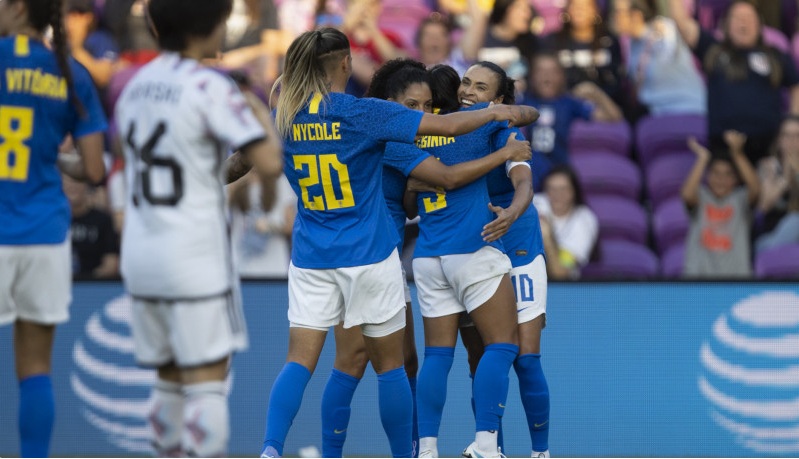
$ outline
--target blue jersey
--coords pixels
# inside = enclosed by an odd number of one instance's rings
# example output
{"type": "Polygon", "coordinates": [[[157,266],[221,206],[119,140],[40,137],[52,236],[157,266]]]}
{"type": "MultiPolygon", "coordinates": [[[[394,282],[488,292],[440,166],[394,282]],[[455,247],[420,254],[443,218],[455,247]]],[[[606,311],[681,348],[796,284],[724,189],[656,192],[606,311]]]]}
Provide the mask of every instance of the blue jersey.
{"type": "MultiPolygon", "coordinates": [[[[417,201],[420,217],[419,228],[420,232],[416,245],[414,257],[430,257],[457,254],[472,253],[487,245],[503,250],[500,242],[486,243],[482,238],[481,234],[483,227],[494,219],[494,215],[488,208],[489,199],[486,178],[482,177],[472,183],[451,191],[436,193],[423,192],[418,194],[417,201]]],[[[501,147],[497,143],[498,139],[506,139],[509,134],[506,123],[491,122],[468,134],[456,137],[424,136],[416,143],[448,166],[480,158],[501,147]]],[[[471,109],[483,108],[477,106],[471,109]]]]}
{"type": "Polygon", "coordinates": [[[426,152],[410,144],[391,142],[386,145],[383,167],[383,191],[389,212],[400,239],[397,246],[398,252],[402,252],[404,240],[404,230],[406,218],[403,202],[406,187],[407,177],[421,162],[431,156],[426,152]]]}
{"type": "MultiPolygon", "coordinates": [[[[513,267],[528,265],[539,255],[544,254],[543,240],[541,232],[538,213],[534,205],[530,204],[524,214],[515,221],[509,230],[501,239],[505,252],[510,259],[513,267]]],[[[505,166],[493,169],[487,176],[488,189],[491,201],[494,205],[506,208],[511,204],[515,191],[513,184],[507,174],[505,166]]],[[[497,139],[497,145],[503,147],[507,141],[507,136],[503,139],[497,139]]],[[[522,139],[524,135],[516,128],[510,131],[517,133],[516,139],[522,139]]]]}
{"type": "Polygon", "coordinates": [[[290,127],[284,146],[284,171],[298,197],[298,213],[295,221],[292,249],[292,263],[299,268],[324,269],[365,265],[376,263],[388,257],[397,245],[398,236],[388,212],[382,189],[383,152],[387,142],[413,143],[423,113],[410,110],[399,104],[377,99],[360,99],[344,94],[332,93],[324,98],[316,94],[298,114],[290,127]]]}
{"type": "Polygon", "coordinates": [[[57,64],[55,55],[41,43],[23,35],[0,39],[0,223],[0,245],[20,245],[55,244],[64,242],[70,225],[70,207],[62,189],[62,181],[57,165],[58,147],[69,133],[75,138],[102,131],[107,128],[99,98],[88,72],[74,60],[70,59],[75,91],[87,114],[82,118],[71,102],[70,92],[57,64]]]}

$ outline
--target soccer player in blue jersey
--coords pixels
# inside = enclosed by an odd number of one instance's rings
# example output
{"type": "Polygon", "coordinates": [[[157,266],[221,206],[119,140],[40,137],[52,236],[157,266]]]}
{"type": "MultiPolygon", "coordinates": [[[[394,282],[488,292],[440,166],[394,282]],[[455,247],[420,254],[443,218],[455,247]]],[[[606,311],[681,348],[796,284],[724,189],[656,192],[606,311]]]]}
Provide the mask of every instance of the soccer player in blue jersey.
{"type": "MultiPolygon", "coordinates": [[[[400,239],[396,250],[402,250],[406,215],[403,206],[407,177],[411,176],[447,190],[457,188],[476,179],[508,161],[524,161],[531,157],[530,143],[524,141],[511,139],[505,147],[479,159],[450,166],[436,160],[433,156],[411,144],[392,142],[386,145],[383,167],[383,190],[386,203],[400,239]]],[[[357,385],[364,373],[368,359],[361,331],[355,327],[347,329],[339,325],[335,327],[336,353],[334,367],[325,389],[322,400],[323,457],[341,457],[350,415],[350,404],[357,385]]],[[[429,85],[429,77],[424,64],[408,59],[398,59],[387,62],[376,72],[365,96],[395,101],[409,108],[431,113],[433,97],[429,85]]],[[[405,370],[408,377],[415,404],[415,393],[418,364],[415,343],[410,293],[406,283],[405,290],[406,312],[406,325],[404,343],[405,370]]],[[[414,415],[414,443],[418,442],[418,436],[414,415]]]]}
{"type": "MultiPolygon", "coordinates": [[[[438,457],[437,438],[446,395],[447,377],[453,361],[459,318],[463,311],[470,312],[487,345],[474,379],[476,421],[476,440],[462,453],[469,457],[498,457],[497,432],[506,401],[508,386],[508,372],[518,352],[515,304],[509,273],[511,264],[497,239],[502,234],[492,230],[485,239],[482,234],[493,219],[492,211],[499,211],[490,204],[485,177],[466,186],[449,192],[420,192],[416,200],[421,218],[419,224],[420,232],[414,255],[414,271],[425,328],[425,357],[419,380],[418,398],[420,447],[420,457],[438,457]]],[[[455,137],[424,136],[416,143],[447,164],[455,164],[483,155],[502,146],[512,131],[503,123],[491,123],[469,134],[455,137]]],[[[518,168],[529,169],[526,162],[505,164],[506,173],[511,173],[518,168]]]]}
{"type": "MultiPolygon", "coordinates": [[[[532,443],[532,457],[549,457],[548,439],[549,417],[549,391],[541,365],[541,332],[545,325],[547,294],[547,278],[543,244],[538,214],[535,206],[530,205],[532,197],[532,178],[530,168],[515,168],[508,176],[502,168],[497,168],[487,176],[488,188],[492,204],[498,216],[485,230],[486,237],[491,238],[500,233],[506,232],[501,238],[505,251],[512,263],[511,278],[516,295],[520,351],[514,363],[514,368],[518,377],[520,393],[527,419],[532,443]]],[[[464,107],[483,102],[514,104],[514,83],[501,68],[491,62],[479,62],[470,68],[464,76],[458,92],[461,103],[464,107]]],[[[461,327],[461,335],[468,350],[471,370],[474,374],[483,351],[483,342],[475,327],[461,327]]]]}
{"type": "Polygon", "coordinates": [[[506,120],[523,123],[530,123],[536,112],[518,107],[497,105],[485,110],[441,116],[409,110],[399,104],[375,99],[358,99],[343,93],[352,71],[349,40],[337,29],[324,28],[300,35],[290,46],[286,56],[285,71],[279,80],[280,92],[276,113],[276,125],[284,140],[285,173],[299,198],[293,237],[292,260],[289,270],[289,301],[288,316],[290,323],[288,361],[274,382],[269,401],[263,456],[270,457],[280,455],[289,428],[300,406],[304,389],[317,363],[329,328],[343,322],[345,328],[359,326],[363,333],[369,359],[378,376],[380,414],[394,457],[409,457],[412,453],[412,420],[411,391],[403,365],[403,349],[405,318],[401,267],[396,247],[399,238],[391,222],[382,192],[382,153],[386,142],[412,143],[417,134],[456,135],[471,131],[491,121],[506,120]]]}
{"type": "Polygon", "coordinates": [[[62,20],[62,2],[58,0],[1,0],[0,5],[0,152],[0,319],[0,324],[14,323],[14,345],[17,375],[19,380],[19,426],[21,457],[47,457],[54,418],[54,399],[50,375],[51,355],[55,325],[68,320],[68,307],[71,300],[71,252],[68,231],[70,224],[70,206],[62,190],[61,172],[77,179],[97,183],[104,177],[102,138],[106,125],[99,99],[88,72],[69,57],[62,20]],[[58,147],[67,135],[72,135],[80,155],[59,155],[58,147]],[[53,50],[44,44],[44,31],[48,26],[53,29],[53,50]]]}

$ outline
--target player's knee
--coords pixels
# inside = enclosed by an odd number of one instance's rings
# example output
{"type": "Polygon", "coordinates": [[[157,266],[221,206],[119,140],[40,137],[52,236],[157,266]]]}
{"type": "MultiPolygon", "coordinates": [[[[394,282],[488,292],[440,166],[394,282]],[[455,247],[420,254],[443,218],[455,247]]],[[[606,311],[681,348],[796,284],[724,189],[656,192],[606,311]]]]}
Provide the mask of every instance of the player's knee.
{"type": "Polygon", "coordinates": [[[418,357],[415,348],[411,351],[406,349],[404,353],[404,364],[405,370],[409,377],[415,377],[418,372],[418,357]]]}
{"type": "Polygon", "coordinates": [[[190,385],[185,387],[186,403],[184,414],[183,445],[190,456],[205,457],[221,457],[227,455],[227,447],[229,436],[229,416],[227,404],[227,399],[223,382],[211,382],[190,385]]]}
{"type": "Polygon", "coordinates": [[[349,375],[359,379],[363,377],[369,359],[365,347],[357,350],[349,352],[345,354],[341,354],[337,352],[335,359],[334,367],[338,370],[349,375]]]}

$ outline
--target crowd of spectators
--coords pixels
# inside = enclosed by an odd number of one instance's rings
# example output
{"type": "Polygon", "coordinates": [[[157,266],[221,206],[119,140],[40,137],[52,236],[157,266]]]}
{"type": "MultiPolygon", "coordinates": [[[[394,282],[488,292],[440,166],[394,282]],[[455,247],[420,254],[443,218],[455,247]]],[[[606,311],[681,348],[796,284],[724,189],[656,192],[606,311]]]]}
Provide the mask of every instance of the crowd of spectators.
{"type": "MultiPolygon", "coordinates": [[[[352,43],[353,73],[347,92],[362,97],[375,70],[387,60],[411,56],[430,66],[444,62],[462,73],[474,62],[488,60],[502,66],[516,82],[517,102],[538,107],[541,119],[524,133],[532,140],[536,196],[551,279],[576,279],[587,273],[609,277],[657,277],[718,278],[768,276],[766,260],[782,247],[799,244],[799,36],[796,24],[799,0],[236,0],[228,23],[223,53],[215,64],[268,103],[286,51],[294,36],[318,26],[335,26],[346,32],[352,43]],[[613,157],[632,168],[639,181],[650,181],[676,164],[679,182],[672,193],[656,199],[645,185],[626,198],[644,214],[645,236],[628,239],[609,229],[613,219],[598,203],[614,188],[592,186],[590,158],[613,157]],[[679,117],[690,120],[671,128],[671,148],[654,161],[631,140],[646,120],[674,126],[679,117]],[[620,153],[600,146],[576,153],[571,142],[582,132],[599,132],[604,127],[630,133],[620,153]],[[624,267],[613,258],[634,257],[653,258],[654,268],[624,267]],[[660,240],[660,226],[678,227],[669,248],[660,240]],[[683,203],[662,225],[663,208],[683,203]],[[632,243],[637,251],[618,251],[632,243]]],[[[144,13],[146,0],[67,0],[66,29],[73,56],[88,69],[104,99],[110,119],[119,93],[133,74],[158,53],[144,13]]],[[[268,184],[246,178],[229,190],[235,248],[245,277],[286,277],[296,199],[283,179],[268,184]]],[[[73,211],[73,270],[78,277],[112,277],[118,275],[118,237],[124,217],[125,184],[116,134],[112,128],[107,137],[109,176],[104,186],[91,190],[65,179],[73,211]]],[[[798,266],[787,274],[799,275],[798,266]]]]}

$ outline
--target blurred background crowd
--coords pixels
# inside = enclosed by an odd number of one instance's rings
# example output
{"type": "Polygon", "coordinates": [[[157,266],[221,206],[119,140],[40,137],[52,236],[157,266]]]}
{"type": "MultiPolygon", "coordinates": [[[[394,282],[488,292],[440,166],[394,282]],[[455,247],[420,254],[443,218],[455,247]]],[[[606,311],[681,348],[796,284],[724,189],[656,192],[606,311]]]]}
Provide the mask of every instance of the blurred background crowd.
{"type": "MultiPolygon", "coordinates": [[[[526,133],[534,148],[535,204],[540,214],[550,279],[681,278],[799,278],[799,38],[799,0],[235,0],[222,54],[215,64],[243,87],[267,101],[289,43],[300,33],[322,25],[342,28],[352,42],[353,75],[347,92],[362,97],[375,69],[391,58],[412,57],[428,65],[447,63],[462,73],[474,62],[486,60],[500,64],[517,83],[517,102],[537,107],[542,116],[526,133]]],[[[158,53],[144,14],[146,0],[67,0],[66,28],[74,57],[88,69],[103,97],[109,118],[126,81],[158,53]]],[[[296,199],[284,177],[270,183],[242,180],[229,189],[233,241],[243,277],[285,278],[287,272],[296,199]]],[[[124,216],[125,185],[113,128],[107,139],[109,174],[104,186],[93,188],[65,179],[65,188],[72,206],[73,271],[78,278],[118,277],[119,236],[124,216]]],[[[409,221],[404,259],[411,258],[417,228],[409,221]]]]}

